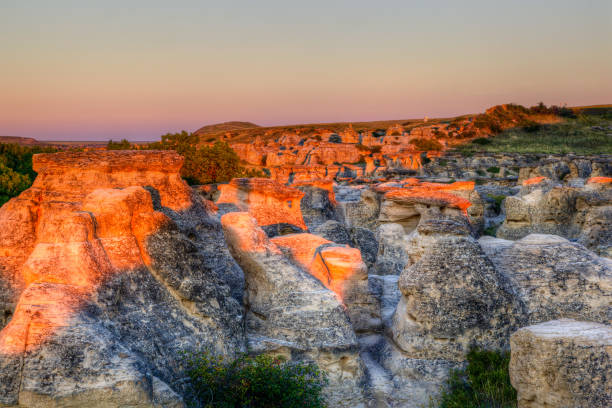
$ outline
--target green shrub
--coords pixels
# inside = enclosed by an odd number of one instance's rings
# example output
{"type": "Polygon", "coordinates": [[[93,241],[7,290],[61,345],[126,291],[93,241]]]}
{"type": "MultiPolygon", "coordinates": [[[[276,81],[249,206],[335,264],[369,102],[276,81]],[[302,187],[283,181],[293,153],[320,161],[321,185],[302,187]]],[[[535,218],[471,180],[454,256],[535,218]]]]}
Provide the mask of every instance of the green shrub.
{"type": "Polygon", "coordinates": [[[240,163],[240,158],[226,142],[217,141],[211,146],[200,146],[198,135],[183,131],[179,133],[162,135],[160,142],[151,143],[147,148],[161,150],[173,150],[186,158],[180,174],[189,184],[202,184],[226,182],[236,177],[250,177],[259,176],[265,173],[254,170],[246,170],[240,163]]]}
{"type": "Polygon", "coordinates": [[[501,210],[501,206],[503,202],[503,200],[507,197],[504,195],[488,195],[488,197],[494,201],[494,206],[497,213],[499,213],[501,210]]]}
{"type": "Polygon", "coordinates": [[[498,228],[498,226],[491,226],[489,227],[484,229],[483,234],[484,235],[495,237],[496,237],[496,232],[498,228]]]}
{"type": "Polygon", "coordinates": [[[541,129],[541,125],[537,122],[530,120],[526,120],[521,123],[521,127],[527,132],[531,133],[536,132],[541,129]]]}
{"type": "Polygon", "coordinates": [[[439,159],[437,163],[438,165],[443,167],[447,165],[448,163],[448,161],[444,159],[439,159]]]}
{"type": "Polygon", "coordinates": [[[492,166],[492,167],[487,168],[487,172],[497,174],[500,172],[500,168],[496,166],[492,166]]]}
{"type": "Polygon", "coordinates": [[[0,162],[0,207],[9,200],[9,199],[18,195],[30,186],[32,182],[28,175],[19,173],[6,166],[0,162]]]}
{"type": "Polygon", "coordinates": [[[516,392],[510,382],[508,368],[510,357],[510,352],[470,350],[467,356],[467,365],[465,369],[452,371],[449,379],[439,401],[439,408],[513,408],[517,406],[517,399],[516,392]]]}
{"type": "Polygon", "coordinates": [[[131,143],[127,140],[123,139],[119,142],[114,142],[113,140],[109,140],[107,144],[107,150],[129,150],[133,149],[133,147],[131,143]]]}
{"type": "Polygon", "coordinates": [[[313,364],[286,362],[281,359],[263,355],[252,357],[244,355],[232,361],[226,361],[222,358],[205,352],[186,355],[184,359],[189,389],[187,400],[192,407],[221,408],[255,408],[259,407],[272,408],[320,408],[325,406],[322,390],[327,382],[325,375],[313,364]]]}
{"type": "Polygon", "coordinates": [[[422,138],[415,138],[409,142],[414,145],[418,150],[425,151],[439,151],[443,149],[442,144],[436,140],[432,139],[422,138]]]}
{"type": "Polygon", "coordinates": [[[28,147],[15,144],[0,144],[0,206],[7,202],[11,198],[16,196],[26,189],[29,188],[37,174],[33,171],[32,164],[32,156],[37,153],[48,153],[58,151],[54,148],[36,146],[32,147],[28,147]]]}
{"type": "Polygon", "coordinates": [[[491,144],[491,140],[487,138],[482,137],[473,140],[472,143],[480,145],[484,145],[491,144]]]}

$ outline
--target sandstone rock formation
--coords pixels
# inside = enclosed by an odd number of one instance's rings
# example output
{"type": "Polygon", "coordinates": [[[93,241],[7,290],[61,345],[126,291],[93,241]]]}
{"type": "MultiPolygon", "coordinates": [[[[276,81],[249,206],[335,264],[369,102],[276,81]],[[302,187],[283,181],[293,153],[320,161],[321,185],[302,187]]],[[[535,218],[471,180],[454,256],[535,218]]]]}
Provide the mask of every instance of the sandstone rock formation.
{"type": "Polygon", "coordinates": [[[533,234],[515,242],[487,237],[480,238],[480,243],[488,257],[496,267],[511,283],[517,296],[523,305],[523,315],[527,325],[560,318],[571,318],[605,323],[612,321],[612,269],[609,264],[579,244],[570,242],[560,236],[533,234]]]}
{"type": "MultiPolygon", "coordinates": [[[[381,206],[379,221],[384,223],[388,222],[402,225],[407,233],[415,229],[422,215],[429,216],[440,214],[468,215],[468,210],[473,204],[469,198],[474,199],[474,182],[459,182],[451,184],[425,183],[415,183],[410,181],[398,188],[391,186],[378,186],[379,191],[388,191],[384,194],[381,206]]],[[[474,214],[481,216],[483,211],[474,214]]]]}
{"type": "Polygon", "coordinates": [[[309,229],[315,228],[329,220],[340,220],[336,210],[336,203],[333,182],[332,180],[319,179],[315,180],[297,182],[292,184],[291,187],[296,188],[305,194],[300,203],[301,210],[305,223],[309,229]]]}
{"type": "MultiPolygon", "coordinates": [[[[417,152],[409,144],[410,137],[439,137],[455,130],[434,124],[415,129],[394,127],[386,131],[317,131],[321,141],[308,140],[300,131],[283,131],[240,147],[239,156],[256,167],[268,162],[272,179],[235,179],[226,185],[189,187],[178,176],[182,160],[176,153],[151,151],[76,153],[35,156],[34,163],[38,176],[32,188],[0,208],[0,406],[183,406],[180,355],[183,350],[204,349],[229,357],[243,351],[282,355],[293,361],[315,361],[330,377],[325,391],[330,407],[420,407],[436,396],[452,368],[462,367],[468,348],[508,349],[511,333],[524,326],[554,319],[570,318],[608,324],[612,319],[612,263],[604,258],[610,241],[610,180],[605,161],[583,157],[545,161],[508,155],[477,155],[467,158],[417,152]],[[498,235],[515,240],[479,236],[485,226],[497,225],[508,215],[498,235]],[[484,179],[486,184],[451,179],[466,176],[484,179]],[[525,185],[515,187],[520,172],[525,185]]],[[[547,400],[581,382],[560,380],[548,388],[550,396],[521,397],[524,404],[547,400]]],[[[582,356],[587,348],[556,339],[557,356],[582,356]]],[[[601,369],[590,360],[576,372],[601,369]]],[[[522,373],[517,377],[526,391],[533,385],[522,373]]],[[[553,367],[558,361],[548,352],[544,364],[553,367]]]]}
{"type": "Polygon", "coordinates": [[[315,277],[326,287],[333,291],[341,302],[345,305],[353,328],[357,333],[380,328],[379,307],[378,300],[371,296],[369,292],[367,277],[367,268],[358,249],[340,245],[311,234],[292,234],[284,236],[273,238],[272,242],[288,253],[289,257],[299,266],[315,277]]]}
{"type": "Polygon", "coordinates": [[[229,184],[222,184],[218,186],[221,194],[215,204],[223,211],[246,211],[256,219],[258,224],[264,228],[268,234],[275,235],[290,232],[298,232],[306,229],[299,203],[304,195],[301,191],[283,185],[268,179],[256,178],[242,179],[233,179],[229,184]]]}
{"type": "Polygon", "coordinates": [[[612,326],[566,319],[560,319],[522,328],[511,336],[510,379],[518,394],[518,408],[533,408],[552,407],[575,408],[582,407],[603,408],[612,406],[612,326]]]}
{"type": "Polygon", "coordinates": [[[540,233],[560,235],[570,239],[574,239],[601,255],[612,257],[612,183],[591,182],[580,188],[558,185],[549,179],[540,177],[530,179],[525,180],[518,196],[507,197],[504,203],[506,219],[496,234],[501,238],[512,239],[521,238],[531,233],[540,233]]]}
{"type": "Polygon", "coordinates": [[[394,341],[409,357],[416,358],[435,359],[440,358],[452,361],[462,361],[471,346],[493,349],[505,348],[511,330],[515,327],[519,306],[513,297],[512,290],[505,276],[499,273],[487,258],[478,244],[469,234],[468,230],[463,230],[451,220],[423,219],[416,230],[427,241],[424,250],[418,259],[403,271],[398,282],[402,297],[395,311],[390,329],[394,341]]]}
{"type": "Polygon", "coordinates": [[[0,332],[0,403],[9,406],[182,406],[180,378],[180,351],[201,347],[230,356],[243,348],[240,327],[241,304],[231,295],[230,283],[242,286],[239,270],[225,248],[216,244],[222,236],[219,225],[208,213],[205,206],[177,174],[183,159],[174,152],[132,152],[61,153],[34,156],[34,167],[39,174],[33,186],[0,209],[3,230],[0,234],[0,282],[9,290],[2,293],[3,314],[10,318],[0,332]]]}
{"type": "MultiPolygon", "coordinates": [[[[245,272],[246,288],[245,300],[247,337],[250,350],[284,355],[290,358],[314,361],[330,375],[329,397],[334,406],[352,407],[363,406],[364,400],[360,384],[363,380],[363,368],[357,352],[358,346],[355,334],[338,298],[315,277],[293,265],[274,242],[270,241],[265,233],[248,213],[232,212],[222,216],[222,224],[230,250],[245,272]]],[[[308,262],[310,247],[303,253],[296,248],[292,252],[299,262],[308,262]]],[[[286,238],[280,237],[277,242],[286,242],[286,238]]]]}

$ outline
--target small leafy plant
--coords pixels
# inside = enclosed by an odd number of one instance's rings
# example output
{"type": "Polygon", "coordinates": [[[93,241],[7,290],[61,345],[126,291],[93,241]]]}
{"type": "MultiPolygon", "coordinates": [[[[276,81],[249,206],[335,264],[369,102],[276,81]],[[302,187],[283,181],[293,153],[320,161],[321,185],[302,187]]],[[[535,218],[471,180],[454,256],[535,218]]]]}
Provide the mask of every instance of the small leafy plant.
{"type": "Polygon", "coordinates": [[[259,407],[274,408],[321,408],[325,406],[322,390],[328,380],[315,364],[287,362],[281,358],[261,355],[255,357],[243,355],[234,360],[228,361],[206,352],[185,354],[184,362],[189,383],[188,402],[191,407],[220,408],[255,408],[259,407]]]}
{"type": "Polygon", "coordinates": [[[517,408],[517,395],[510,382],[508,367],[510,359],[509,352],[473,350],[467,354],[467,367],[462,370],[454,370],[451,374],[446,386],[439,400],[439,408],[517,408]]]}

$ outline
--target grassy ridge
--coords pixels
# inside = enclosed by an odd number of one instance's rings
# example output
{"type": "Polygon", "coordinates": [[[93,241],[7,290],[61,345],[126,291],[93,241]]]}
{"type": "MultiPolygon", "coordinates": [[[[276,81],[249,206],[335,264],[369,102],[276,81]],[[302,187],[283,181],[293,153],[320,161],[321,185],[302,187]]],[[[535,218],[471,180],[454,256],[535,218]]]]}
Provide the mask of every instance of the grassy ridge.
{"type": "Polygon", "coordinates": [[[582,114],[577,119],[568,119],[563,122],[539,126],[535,128],[519,128],[509,129],[496,136],[485,139],[478,139],[466,144],[457,146],[455,150],[465,155],[469,155],[480,152],[505,153],[528,153],[561,154],[573,153],[578,154],[612,154],[612,113],[589,115],[582,114]]]}

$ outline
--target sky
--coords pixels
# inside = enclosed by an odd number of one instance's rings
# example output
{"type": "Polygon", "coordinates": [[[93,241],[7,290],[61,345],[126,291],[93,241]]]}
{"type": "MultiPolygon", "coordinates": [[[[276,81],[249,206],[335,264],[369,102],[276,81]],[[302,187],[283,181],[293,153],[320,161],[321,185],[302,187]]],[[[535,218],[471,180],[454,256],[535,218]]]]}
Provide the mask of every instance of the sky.
{"type": "Polygon", "coordinates": [[[183,130],[192,131],[208,124],[237,120],[269,125],[439,117],[478,112],[499,103],[586,105],[612,103],[612,0],[419,1],[371,0],[248,1],[118,0],[92,1],[0,0],[0,135],[32,137],[42,140],[157,140],[161,134],[183,130]]]}

